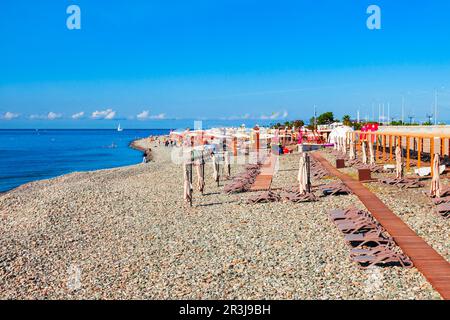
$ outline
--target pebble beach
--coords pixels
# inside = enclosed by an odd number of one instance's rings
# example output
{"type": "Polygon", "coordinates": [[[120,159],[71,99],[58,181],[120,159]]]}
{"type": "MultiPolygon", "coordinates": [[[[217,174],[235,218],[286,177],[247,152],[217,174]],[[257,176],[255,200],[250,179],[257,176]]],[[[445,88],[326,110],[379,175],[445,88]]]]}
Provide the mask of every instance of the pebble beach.
{"type": "MultiPolygon", "coordinates": [[[[0,299],[440,299],[439,295],[416,268],[374,268],[363,270],[349,259],[349,250],[340,233],[327,217],[328,211],[353,205],[363,209],[362,203],[353,195],[325,197],[316,202],[298,204],[283,202],[259,204],[247,204],[248,192],[228,195],[223,192],[224,180],[218,186],[213,180],[213,169],[209,162],[206,168],[206,190],[203,196],[195,190],[192,208],[183,201],[183,174],[181,166],[171,162],[171,149],[145,139],[134,142],[136,147],[152,150],[153,162],[112,169],[74,173],[47,180],[32,182],[0,195],[0,299]]],[[[425,203],[418,190],[399,202],[389,186],[371,185],[385,203],[443,256],[449,261],[449,222],[430,212],[431,204],[425,203]]],[[[291,187],[297,184],[298,154],[280,156],[279,169],[273,180],[273,189],[291,187]]],[[[242,171],[242,165],[232,164],[232,174],[242,171]]],[[[326,177],[313,185],[333,181],[334,177],[326,177]]]]}

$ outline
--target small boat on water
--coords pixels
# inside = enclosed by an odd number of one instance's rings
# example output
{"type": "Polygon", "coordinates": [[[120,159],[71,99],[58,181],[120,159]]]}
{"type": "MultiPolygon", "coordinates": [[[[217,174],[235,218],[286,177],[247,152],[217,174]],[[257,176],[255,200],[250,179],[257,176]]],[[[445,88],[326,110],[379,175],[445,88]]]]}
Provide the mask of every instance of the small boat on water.
{"type": "Polygon", "coordinates": [[[118,133],[119,132],[122,132],[123,131],[123,127],[122,129],[120,123],[117,128],[118,133]]]}

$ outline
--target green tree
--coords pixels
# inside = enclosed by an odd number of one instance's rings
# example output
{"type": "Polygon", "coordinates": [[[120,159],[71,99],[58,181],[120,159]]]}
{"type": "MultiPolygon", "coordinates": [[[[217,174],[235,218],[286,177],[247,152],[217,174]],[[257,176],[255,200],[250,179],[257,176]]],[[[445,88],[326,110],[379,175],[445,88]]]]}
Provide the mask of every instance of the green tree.
{"type": "Polygon", "coordinates": [[[304,125],[304,121],[302,120],[295,120],[292,122],[293,126],[295,126],[297,128],[303,127],[304,125]]]}
{"type": "Polygon", "coordinates": [[[317,124],[320,125],[330,124],[334,122],[334,117],[333,112],[325,112],[317,117],[317,124]]]}
{"type": "Polygon", "coordinates": [[[344,125],[347,126],[352,126],[352,124],[351,120],[350,115],[344,115],[342,119],[344,125]]]}

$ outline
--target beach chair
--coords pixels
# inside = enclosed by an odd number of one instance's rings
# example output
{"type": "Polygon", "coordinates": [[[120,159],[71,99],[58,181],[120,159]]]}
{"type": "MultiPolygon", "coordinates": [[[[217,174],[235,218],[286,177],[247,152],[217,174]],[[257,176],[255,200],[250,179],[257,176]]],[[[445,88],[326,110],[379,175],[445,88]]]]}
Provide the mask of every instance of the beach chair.
{"type": "Polygon", "coordinates": [[[352,194],[352,192],[344,183],[340,182],[334,182],[336,183],[331,183],[320,187],[319,189],[323,194],[323,196],[328,196],[345,195],[352,194]]]}
{"type": "Polygon", "coordinates": [[[281,194],[282,199],[283,199],[290,202],[296,203],[307,202],[311,202],[318,201],[317,197],[312,193],[307,193],[301,194],[300,192],[296,191],[290,191],[284,190],[281,194]]]}
{"type": "Polygon", "coordinates": [[[350,219],[357,217],[364,216],[370,216],[370,214],[365,211],[360,210],[355,208],[349,208],[351,209],[343,210],[334,210],[329,213],[329,217],[331,221],[350,219]]]}
{"type": "Polygon", "coordinates": [[[447,197],[434,198],[433,201],[434,204],[437,205],[444,203],[449,203],[450,201],[450,196],[445,196],[447,197]]]}
{"type": "Polygon", "coordinates": [[[359,223],[369,223],[367,224],[373,223],[373,224],[377,223],[375,219],[369,214],[358,214],[356,215],[347,217],[343,219],[337,219],[331,220],[337,225],[342,225],[349,224],[354,223],[352,224],[359,223]]]}
{"type": "Polygon", "coordinates": [[[363,233],[359,233],[347,234],[343,237],[347,244],[353,247],[360,247],[360,248],[368,246],[371,247],[382,245],[394,244],[394,240],[390,237],[384,235],[385,229],[379,228],[363,233]]]}
{"type": "Polygon", "coordinates": [[[248,198],[247,203],[252,204],[258,203],[262,203],[277,202],[281,200],[281,198],[278,194],[273,192],[269,190],[265,192],[259,193],[248,198]]]}
{"type": "Polygon", "coordinates": [[[445,197],[450,196],[450,186],[445,186],[441,191],[440,195],[441,197],[445,197]]]}
{"type": "Polygon", "coordinates": [[[335,222],[339,230],[345,234],[354,234],[365,233],[369,231],[376,230],[377,230],[381,227],[379,223],[374,221],[371,221],[367,219],[361,219],[363,220],[351,221],[343,221],[339,222],[337,221],[335,222]]]}
{"type": "Polygon", "coordinates": [[[448,218],[450,215],[449,216],[450,210],[450,203],[446,202],[446,203],[439,204],[436,208],[437,213],[438,213],[442,216],[448,218]]]}
{"type": "Polygon", "coordinates": [[[390,246],[379,246],[374,249],[356,249],[359,251],[353,251],[353,248],[350,254],[351,260],[358,263],[359,267],[364,268],[368,268],[377,265],[387,266],[398,265],[405,268],[411,268],[413,265],[412,261],[406,255],[402,253],[398,253],[392,250],[390,246]]]}

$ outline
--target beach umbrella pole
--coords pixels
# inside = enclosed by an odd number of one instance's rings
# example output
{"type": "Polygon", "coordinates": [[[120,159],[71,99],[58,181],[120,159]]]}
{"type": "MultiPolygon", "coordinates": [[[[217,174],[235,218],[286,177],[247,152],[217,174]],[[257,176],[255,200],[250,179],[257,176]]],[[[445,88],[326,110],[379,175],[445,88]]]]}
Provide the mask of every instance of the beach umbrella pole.
{"type": "Polygon", "coordinates": [[[190,195],[189,197],[190,205],[192,208],[193,187],[192,189],[193,177],[193,153],[191,150],[191,160],[189,166],[189,190],[190,195]]]}
{"type": "Polygon", "coordinates": [[[220,168],[220,165],[218,161],[216,160],[217,161],[216,163],[217,179],[217,185],[219,188],[220,176],[220,172],[219,174],[220,170],[219,172],[220,168]]]}
{"type": "Polygon", "coordinates": [[[202,191],[202,196],[204,192],[205,178],[205,164],[203,152],[202,151],[201,160],[201,170],[202,184],[203,182],[201,193],[202,191]]]}
{"type": "Polygon", "coordinates": [[[307,182],[306,189],[307,193],[310,193],[311,191],[310,171],[310,157],[308,153],[306,153],[305,158],[306,162],[307,174],[307,182]]]}

